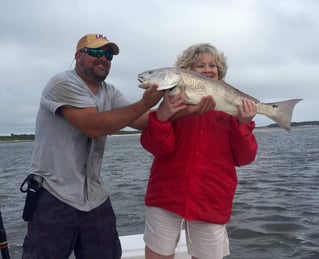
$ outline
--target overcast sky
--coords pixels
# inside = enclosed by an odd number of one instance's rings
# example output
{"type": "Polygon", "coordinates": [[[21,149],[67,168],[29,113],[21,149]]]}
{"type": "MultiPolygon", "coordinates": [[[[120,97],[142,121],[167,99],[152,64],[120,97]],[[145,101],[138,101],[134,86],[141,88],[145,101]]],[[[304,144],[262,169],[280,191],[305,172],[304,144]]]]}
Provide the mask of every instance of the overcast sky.
{"type": "MultiPolygon", "coordinates": [[[[76,45],[79,38],[88,33],[102,33],[120,46],[120,55],[113,57],[111,73],[106,81],[113,84],[122,91],[129,100],[136,101],[141,97],[143,90],[137,87],[137,74],[145,70],[174,65],[177,56],[186,48],[195,43],[208,42],[214,45],[226,55],[229,67],[225,81],[232,85],[264,102],[281,101],[286,99],[299,98],[304,99],[295,108],[292,120],[298,122],[302,121],[319,120],[319,0],[225,0],[221,1],[207,0],[95,0],[88,1],[78,0],[11,0],[1,2],[0,17],[0,51],[1,55],[0,72],[0,135],[34,133],[35,121],[42,89],[50,78],[55,74],[74,67],[73,59],[76,45]]],[[[258,127],[274,123],[264,116],[258,114],[255,119],[258,127]]]]}

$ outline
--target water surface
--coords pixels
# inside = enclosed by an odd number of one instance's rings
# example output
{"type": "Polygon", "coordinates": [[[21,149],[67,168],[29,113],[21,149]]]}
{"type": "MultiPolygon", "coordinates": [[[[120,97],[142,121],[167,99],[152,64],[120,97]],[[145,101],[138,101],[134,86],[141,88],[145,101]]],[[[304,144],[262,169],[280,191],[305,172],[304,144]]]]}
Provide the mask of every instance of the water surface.
{"type": "MultiPolygon", "coordinates": [[[[234,202],[232,218],[228,225],[228,231],[230,240],[231,254],[227,259],[279,259],[283,258],[312,259],[319,259],[319,131],[318,127],[296,127],[289,133],[279,129],[256,129],[255,133],[259,144],[259,148],[256,161],[250,165],[238,168],[238,178],[239,182],[234,202]]],[[[104,160],[102,175],[112,194],[111,198],[117,217],[118,228],[120,235],[125,235],[142,233],[144,225],[144,206],[143,199],[152,157],[139,145],[139,136],[112,136],[108,138],[104,160]]],[[[26,232],[26,224],[21,217],[25,197],[19,190],[20,183],[30,171],[29,167],[33,142],[10,142],[0,144],[0,206],[10,248],[11,259],[21,258],[22,243],[26,232]]]]}

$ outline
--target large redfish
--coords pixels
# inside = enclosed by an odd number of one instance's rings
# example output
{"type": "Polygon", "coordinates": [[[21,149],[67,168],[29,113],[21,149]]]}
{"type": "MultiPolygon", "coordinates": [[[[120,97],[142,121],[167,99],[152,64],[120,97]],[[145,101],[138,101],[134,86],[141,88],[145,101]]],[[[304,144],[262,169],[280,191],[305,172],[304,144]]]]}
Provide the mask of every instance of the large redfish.
{"type": "Polygon", "coordinates": [[[163,68],[145,71],[145,72],[138,74],[139,87],[146,89],[151,84],[158,84],[159,86],[158,90],[170,89],[170,95],[181,94],[185,103],[190,104],[198,104],[203,96],[212,96],[216,104],[215,109],[236,116],[238,115],[237,105],[242,104],[242,99],[247,98],[256,102],[257,114],[263,114],[279,124],[285,130],[289,131],[291,123],[292,113],[295,106],[301,99],[293,99],[279,102],[269,103],[263,103],[251,96],[222,81],[212,79],[197,73],[189,70],[172,67],[170,68],[163,68]]]}

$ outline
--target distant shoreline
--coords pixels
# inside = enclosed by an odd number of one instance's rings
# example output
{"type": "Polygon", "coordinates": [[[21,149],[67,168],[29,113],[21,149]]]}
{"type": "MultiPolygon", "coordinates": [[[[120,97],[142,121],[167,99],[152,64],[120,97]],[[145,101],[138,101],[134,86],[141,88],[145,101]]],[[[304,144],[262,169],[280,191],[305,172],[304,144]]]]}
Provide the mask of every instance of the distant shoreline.
{"type": "MultiPolygon", "coordinates": [[[[36,138],[34,134],[12,134],[14,133],[10,134],[12,135],[0,136],[0,143],[13,142],[13,141],[18,142],[28,141],[32,141],[36,138]]],[[[291,123],[291,127],[312,126],[319,126],[319,121],[306,121],[304,122],[293,122],[291,123]]],[[[114,133],[109,136],[111,136],[136,135],[141,133],[141,131],[137,130],[131,130],[133,131],[125,130],[121,130],[119,131],[114,133]]],[[[280,128],[281,127],[277,124],[271,124],[266,126],[256,127],[256,129],[278,128],[280,128]]]]}
{"type": "MultiPolygon", "coordinates": [[[[33,134],[13,134],[13,133],[10,135],[6,135],[0,136],[0,143],[13,142],[19,142],[30,141],[34,141],[35,137],[35,135],[33,134]]],[[[119,131],[109,135],[107,136],[123,136],[132,135],[136,135],[141,133],[141,131],[137,130],[131,130],[133,131],[126,130],[122,130],[120,131],[119,131]]]]}

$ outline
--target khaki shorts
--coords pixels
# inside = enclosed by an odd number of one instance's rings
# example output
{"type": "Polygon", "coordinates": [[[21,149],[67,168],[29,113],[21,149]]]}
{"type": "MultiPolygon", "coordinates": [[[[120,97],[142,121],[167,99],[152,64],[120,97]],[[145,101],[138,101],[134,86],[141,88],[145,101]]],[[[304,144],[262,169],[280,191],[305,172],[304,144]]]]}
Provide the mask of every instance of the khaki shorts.
{"type": "Polygon", "coordinates": [[[229,247],[229,241],[225,225],[213,224],[195,221],[186,221],[181,217],[168,211],[155,207],[146,207],[144,239],[146,246],[158,254],[167,256],[175,253],[175,249],[177,245],[183,225],[185,224],[185,229],[188,252],[189,255],[202,259],[220,259],[230,254],[229,247]]]}

